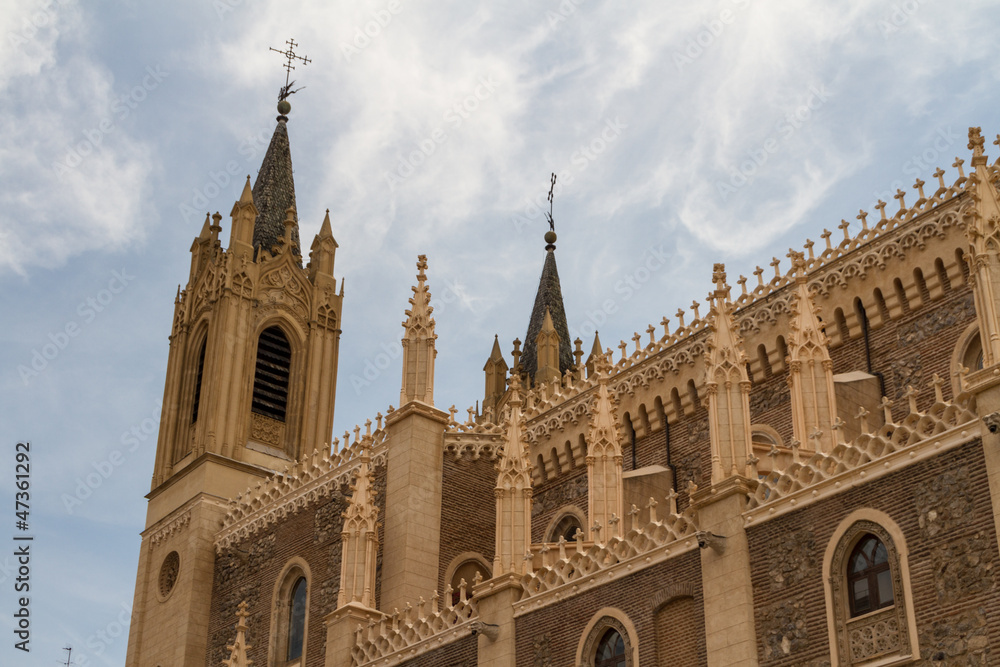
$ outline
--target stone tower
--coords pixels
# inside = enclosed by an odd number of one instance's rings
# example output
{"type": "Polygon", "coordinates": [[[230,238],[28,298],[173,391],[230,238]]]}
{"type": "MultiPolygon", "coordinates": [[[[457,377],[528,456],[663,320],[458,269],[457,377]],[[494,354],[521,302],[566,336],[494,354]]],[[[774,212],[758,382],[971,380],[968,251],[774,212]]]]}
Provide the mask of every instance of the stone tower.
{"type": "Polygon", "coordinates": [[[221,215],[209,216],[191,248],[191,269],[186,288],[178,291],[171,334],[161,420],[145,528],[143,532],[127,657],[127,666],[204,666],[214,562],[213,539],[231,497],[319,449],[329,447],[333,422],[343,288],[338,293],[333,273],[336,247],[328,214],[311,247],[309,264],[303,269],[287,125],[290,106],[284,99],[278,106],[277,126],[252,189],[248,181],[232,210],[230,242],[225,250],[219,238],[221,215]]]}

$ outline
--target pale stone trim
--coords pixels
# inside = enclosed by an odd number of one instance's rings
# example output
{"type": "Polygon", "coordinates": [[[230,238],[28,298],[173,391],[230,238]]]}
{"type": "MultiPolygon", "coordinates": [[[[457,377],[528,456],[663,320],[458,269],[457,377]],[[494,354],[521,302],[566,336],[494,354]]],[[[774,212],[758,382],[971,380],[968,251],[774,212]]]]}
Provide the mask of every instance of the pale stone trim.
{"type": "Polygon", "coordinates": [[[453,558],[445,571],[444,582],[445,586],[450,585],[453,578],[459,567],[469,562],[475,562],[481,565],[488,574],[492,574],[492,565],[483,555],[476,552],[467,551],[460,554],[453,558]]]}
{"type": "Polygon", "coordinates": [[[191,522],[191,509],[192,503],[188,503],[176,516],[163,523],[157,530],[149,535],[149,541],[151,550],[167,540],[172,536],[182,531],[191,522]]]}
{"type": "MultiPolygon", "coordinates": [[[[309,503],[320,499],[339,489],[341,484],[351,481],[360,465],[361,446],[356,442],[332,456],[327,452],[320,456],[319,451],[280,474],[276,474],[266,482],[248,490],[231,503],[222,528],[216,535],[215,544],[218,554],[233,543],[243,540],[309,503]]],[[[372,450],[372,466],[384,465],[386,461],[387,447],[383,432],[379,431],[374,436],[376,444],[372,450]]]]}
{"type": "Polygon", "coordinates": [[[281,655],[287,651],[287,613],[292,587],[300,577],[306,578],[306,611],[304,625],[302,655],[301,663],[305,663],[307,657],[310,616],[310,600],[313,593],[313,578],[308,564],[302,557],[296,556],[289,559],[276,580],[272,597],[271,610],[269,653],[268,665],[283,666],[287,663],[281,655]]]}
{"type": "Polygon", "coordinates": [[[515,618],[574,597],[584,592],[600,587],[634,573],[654,566],[681,555],[697,549],[697,541],[692,535],[682,541],[678,540],[648,552],[641,552],[630,558],[606,567],[590,575],[575,579],[535,594],[526,593],[526,597],[517,603],[514,614],[515,618]]]}
{"type": "MultiPolygon", "coordinates": [[[[972,342],[980,335],[979,325],[978,320],[969,325],[960,335],[952,353],[949,367],[950,369],[950,383],[952,390],[952,395],[957,396],[964,390],[962,386],[962,376],[961,369],[963,365],[963,361],[972,342]]],[[[977,368],[969,368],[969,372],[975,372],[977,368]]],[[[982,344],[981,337],[980,344],[982,344]]]]}
{"type": "Polygon", "coordinates": [[[862,485],[961,446],[982,436],[982,421],[976,418],[933,437],[896,451],[884,457],[869,461],[853,469],[797,490],[770,502],[744,512],[745,525],[758,524],[783,515],[851,488],[862,485]]]}
{"type": "Polygon", "coordinates": [[[626,614],[617,608],[605,607],[596,612],[587,625],[581,637],[576,653],[576,659],[575,664],[581,667],[593,667],[596,648],[597,644],[604,632],[613,627],[623,636],[626,652],[627,667],[639,667],[638,634],[633,624],[626,614]]]}
{"type": "Polygon", "coordinates": [[[846,609],[847,599],[834,601],[833,577],[839,576],[844,563],[833,563],[839,545],[846,535],[853,531],[859,534],[864,531],[856,527],[861,522],[875,523],[887,533],[893,544],[887,546],[899,572],[899,578],[904,590],[895,592],[896,601],[902,597],[908,632],[909,646],[908,656],[894,655],[870,662],[872,667],[907,663],[920,656],[908,560],[908,550],[903,532],[890,516],[874,508],[861,508],[852,512],[840,522],[831,537],[824,553],[822,568],[828,630],[828,637],[831,654],[831,664],[842,664],[839,657],[839,636],[835,609],[846,609]]]}
{"type": "Polygon", "coordinates": [[[579,520],[581,527],[585,527],[588,522],[585,513],[578,507],[574,505],[566,505],[559,508],[552,519],[547,526],[543,534],[544,538],[542,541],[546,543],[553,543],[557,541],[552,534],[556,526],[567,516],[573,516],[579,520]]]}

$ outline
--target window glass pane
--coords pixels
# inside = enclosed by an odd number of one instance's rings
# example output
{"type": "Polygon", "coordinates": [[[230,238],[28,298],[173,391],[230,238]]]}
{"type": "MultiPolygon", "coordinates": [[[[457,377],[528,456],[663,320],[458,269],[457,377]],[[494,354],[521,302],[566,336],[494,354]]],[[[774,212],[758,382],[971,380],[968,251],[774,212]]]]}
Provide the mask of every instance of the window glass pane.
{"type": "Polygon", "coordinates": [[[595,658],[595,667],[621,667],[626,664],[625,659],[624,641],[621,635],[615,629],[609,629],[602,638],[598,646],[595,658]]]}
{"type": "Polygon", "coordinates": [[[873,553],[875,549],[880,543],[873,538],[869,537],[864,540],[862,551],[869,562],[873,562],[873,553]]]}
{"type": "Polygon", "coordinates": [[[292,592],[288,630],[288,640],[287,661],[302,657],[302,651],[305,626],[306,600],[307,585],[305,578],[300,578],[294,585],[292,592]]]}
{"type": "Polygon", "coordinates": [[[852,558],[850,562],[849,571],[851,573],[859,573],[864,571],[867,567],[868,563],[863,554],[857,552],[852,558]]]}
{"type": "Polygon", "coordinates": [[[894,601],[894,595],[891,577],[891,573],[888,569],[878,573],[877,578],[879,606],[882,607],[891,605],[894,601]]]}
{"type": "Polygon", "coordinates": [[[887,550],[883,544],[879,541],[877,543],[877,547],[875,551],[873,560],[873,564],[876,565],[888,562],[888,557],[887,550]]]}
{"type": "Polygon", "coordinates": [[[855,615],[863,613],[870,609],[869,588],[867,579],[861,579],[853,582],[852,593],[852,607],[855,615]]]}

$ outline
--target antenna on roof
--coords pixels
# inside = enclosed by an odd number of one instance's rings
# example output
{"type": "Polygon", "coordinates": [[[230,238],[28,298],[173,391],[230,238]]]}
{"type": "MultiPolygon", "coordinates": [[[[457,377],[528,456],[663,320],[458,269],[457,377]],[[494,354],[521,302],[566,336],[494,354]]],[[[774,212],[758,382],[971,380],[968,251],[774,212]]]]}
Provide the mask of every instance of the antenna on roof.
{"type": "Polygon", "coordinates": [[[72,650],[73,650],[71,646],[68,646],[61,649],[67,651],[67,658],[65,663],[60,663],[67,667],[72,667],[73,663],[71,659],[72,650]]]}

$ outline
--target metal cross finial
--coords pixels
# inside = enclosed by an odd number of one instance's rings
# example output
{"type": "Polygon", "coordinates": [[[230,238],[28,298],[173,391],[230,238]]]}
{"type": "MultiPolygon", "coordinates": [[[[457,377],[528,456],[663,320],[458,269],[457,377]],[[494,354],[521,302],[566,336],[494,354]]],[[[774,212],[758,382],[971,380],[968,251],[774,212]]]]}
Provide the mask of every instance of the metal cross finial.
{"type": "Polygon", "coordinates": [[[550,204],[550,210],[547,217],[550,227],[550,231],[554,231],[553,205],[554,199],[554,187],[556,183],[557,177],[555,173],[551,173],[551,184],[547,199],[550,204]]]}
{"type": "Polygon", "coordinates": [[[298,46],[294,39],[290,39],[285,42],[289,45],[286,52],[269,46],[269,50],[277,52],[281,54],[287,58],[286,69],[286,83],[279,93],[279,101],[286,99],[287,97],[301,89],[291,90],[291,86],[295,82],[289,80],[291,71],[295,69],[293,62],[295,60],[301,60],[304,66],[312,61],[308,57],[300,56],[294,53],[295,46],[298,46]]]}

